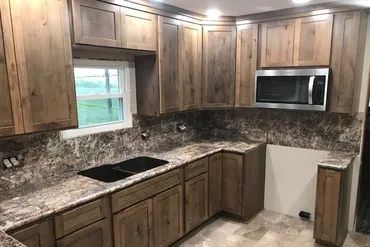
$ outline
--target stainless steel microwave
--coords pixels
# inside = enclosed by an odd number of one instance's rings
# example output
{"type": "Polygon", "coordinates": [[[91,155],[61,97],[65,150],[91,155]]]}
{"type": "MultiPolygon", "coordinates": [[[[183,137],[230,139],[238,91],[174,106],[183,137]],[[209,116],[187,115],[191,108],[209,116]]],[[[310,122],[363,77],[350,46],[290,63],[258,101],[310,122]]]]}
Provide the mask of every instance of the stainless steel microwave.
{"type": "Polygon", "coordinates": [[[330,70],[329,68],[319,68],[315,69],[300,69],[278,70],[258,70],[256,73],[256,92],[255,99],[256,107],[263,108],[291,109],[302,110],[326,111],[327,107],[327,99],[330,70]]]}

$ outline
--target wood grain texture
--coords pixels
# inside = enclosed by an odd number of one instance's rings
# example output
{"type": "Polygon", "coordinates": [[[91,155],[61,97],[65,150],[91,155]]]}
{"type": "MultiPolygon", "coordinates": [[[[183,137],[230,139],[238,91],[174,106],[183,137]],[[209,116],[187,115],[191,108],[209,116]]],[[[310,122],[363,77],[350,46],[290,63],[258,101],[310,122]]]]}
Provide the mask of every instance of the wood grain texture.
{"type": "Polygon", "coordinates": [[[47,221],[40,222],[31,226],[24,228],[20,230],[16,230],[10,234],[13,237],[28,247],[50,247],[55,245],[55,241],[53,233],[53,225],[51,220],[47,220],[47,221]]]}
{"type": "Polygon", "coordinates": [[[236,27],[228,26],[205,26],[203,29],[203,107],[206,108],[233,107],[235,104],[235,84],[236,40],[236,27]]]}
{"type": "Polygon", "coordinates": [[[209,157],[208,181],[209,181],[208,203],[209,207],[209,217],[211,217],[220,212],[221,212],[222,208],[222,193],[220,193],[222,190],[222,153],[218,153],[209,157]]]}
{"type": "Polygon", "coordinates": [[[157,51],[157,16],[155,15],[127,8],[121,8],[122,32],[122,48],[142,50],[157,51]]]}
{"type": "Polygon", "coordinates": [[[258,49],[257,45],[258,35],[258,24],[251,25],[237,26],[237,41],[236,64],[236,77],[235,100],[235,107],[254,107],[255,103],[255,79],[257,64],[257,57],[258,49]]]}
{"type": "Polygon", "coordinates": [[[294,55],[294,59],[293,66],[329,66],[330,64],[331,45],[332,41],[333,19],[333,15],[331,14],[329,15],[319,15],[315,16],[296,19],[295,28],[294,55]]]}
{"type": "Polygon", "coordinates": [[[206,173],[208,170],[208,158],[205,158],[198,160],[187,165],[186,165],[184,170],[185,174],[185,180],[188,180],[203,173],[206,173]]]}
{"type": "Polygon", "coordinates": [[[284,20],[280,21],[276,21],[261,24],[261,42],[260,63],[260,67],[289,67],[293,66],[293,58],[294,36],[294,31],[295,25],[294,20],[284,20]]]}
{"type": "Polygon", "coordinates": [[[15,49],[21,96],[22,102],[22,107],[25,130],[27,133],[47,130],[68,128],[77,126],[76,100],[74,83],[70,35],[67,2],[66,0],[38,0],[30,1],[12,0],[10,3],[15,44],[15,49]]]}
{"type": "Polygon", "coordinates": [[[183,187],[179,185],[158,195],[153,198],[153,227],[154,243],[154,247],[158,247],[169,246],[177,240],[183,236],[183,206],[184,208],[183,199],[183,187]]]}
{"type": "Polygon", "coordinates": [[[181,106],[180,97],[182,90],[180,86],[179,75],[179,52],[180,36],[181,22],[176,20],[159,16],[158,19],[158,28],[159,50],[158,56],[159,60],[159,76],[160,98],[160,113],[162,114],[180,111],[181,106]]]}
{"type": "Polygon", "coordinates": [[[149,247],[153,246],[153,239],[152,206],[152,201],[153,200],[149,199],[133,206],[113,216],[114,236],[115,247],[120,247],[143,246],[149,247]]]}
{"type": "Polygon", "coordinates": [[[200,225],[208,219],[208,175],[209,174],[205,173],[194,177],[190,180],[185,182],[185,220],[186,232],[189,232],[195,228],[200,225]]]}
{"type": "Polygon", "coordinates": [[[202,26],[185,22],[183,22],[181,30],[180,49],[180,85],[182,89],[181,102],[181,110],[192,110],[201,108],[201,97],[202,63],[202,26]]]}
{"type": "Polygon", "coordinates": [[[118,6],[94,0],[73,0],[72,3],[73,23],[74,33],[74,43],[102,46],[115,47],[122,47],[121,26],[121,8],[118,6]]]}

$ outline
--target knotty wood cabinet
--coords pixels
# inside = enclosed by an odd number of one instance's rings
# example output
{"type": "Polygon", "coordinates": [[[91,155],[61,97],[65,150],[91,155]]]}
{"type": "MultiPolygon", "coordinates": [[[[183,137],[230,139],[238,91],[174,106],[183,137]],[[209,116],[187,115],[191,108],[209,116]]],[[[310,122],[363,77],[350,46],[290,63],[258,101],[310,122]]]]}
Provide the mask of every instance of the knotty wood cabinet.
{"type": "Polygon", "coordinates": [[[53,225],[51,220],[47,220],[47,221],[40,222],[31,226],[30,226],[18,231],[10,233],[10,235],[28,247],[47,247],[54,246],[55,241],[53,233],[53,225]]]}
{"type": "Polygon", "coordinates": [[[334,26],[331,59],[331,67],[332,71],[331,78],[331,86],[329,100],[329,108],[331,112],[344,113],[354,113],[358,112],[363,68],[365,50],[367,19],[368,18],[366,13],[362,11],[355,12],[336,13],[334,16],[334,26]]]}
{"type": "Polygon", "coordinates": [[[203,29],[203,107],[206,108],[233,107],[235,103],[235,79],[236,45],[236,27],[230,26],[205,26],[203,29]]]}
{"type": "Polygon", "coordinates": [[[253,107],[255,102],[254,103],[255,85],[255,78],[257,63],[257,54],[258,46],[257,48],[258,32],[258,24],[254,24],[250,25],[237,26],[237,41],[236,64],[236,78],[235,101],[235,107],[253,107]]]}
{"type": "Polygon", "coordinates": [[[338,170],[332,170],[320,167],[318,170],[315,219],[314,232],[314,237],[317,243],[326,245],[341,246],[345,240],[348,232],[349,203],[350,199],[351,175],[350,168],[342,171],[338,170]]]}
{"type": "Polygon", "coordinates": [[[52,0],[11,0],[10,4],[14,43],[22,106],[22,110],[25,130],[26,133],[55,129],[61,129],[77,126],[76,99],[73,72],[70,33],[67,0],[62,0],[58,1],[52,0]]]}
{"type": "Polygon", "coordinates": [[[220,193],[222,190],[222,153],[218,153],[209,157],[208,180],[209,181],[208,192],[208,201],[209,217],[213,216],[222,210],[222,193],[220,193]]]}

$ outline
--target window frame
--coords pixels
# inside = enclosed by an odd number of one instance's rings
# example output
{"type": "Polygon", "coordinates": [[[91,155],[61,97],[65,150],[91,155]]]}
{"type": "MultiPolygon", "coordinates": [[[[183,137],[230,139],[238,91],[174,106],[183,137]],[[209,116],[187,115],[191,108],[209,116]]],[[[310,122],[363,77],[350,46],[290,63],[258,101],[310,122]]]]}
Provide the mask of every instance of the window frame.
{"type": "MultiPolygon", "coordinates": [[[[132,87],[135,83],[134,72],[134,63],[126,61],[95,60],[89,59],[74,59],[74,64],[73,69],[78,68],[118,69],[119,77],[119,85],[121,89],[121,93],[106,93],[96,94],[77,96],[77,90],[75,90],[76,102],[79,100],[90,100],[113,99],[122,99],[122,115],[123,121],[113,122],[82,127],[78,126],[78,128],[69,130],[61,131],[61,139],[69,139],[77,137],[113,131],[133,127],[132,110],[132,87]]],[[[77,103],[75,107],[78,107],[77,103]]]]}

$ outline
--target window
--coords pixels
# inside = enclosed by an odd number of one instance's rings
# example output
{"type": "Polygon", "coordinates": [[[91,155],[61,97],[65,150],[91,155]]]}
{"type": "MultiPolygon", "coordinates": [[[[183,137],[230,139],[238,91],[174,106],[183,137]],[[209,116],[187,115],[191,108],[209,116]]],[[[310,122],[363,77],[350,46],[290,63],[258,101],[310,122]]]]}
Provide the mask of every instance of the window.
{"type": "Polygon", "coordinates": [[[107,61],[93,60],[79,60],[74,61],[75,66],[74,71],[76,90],[77,101],[78,121],[79,129],[62,131],[62,137],[67,139],[79,136],[115,130],[125,128],[132,127],[131,94],[131,88],[134,84],[134,69],[132,64],[128,62],[107,61]]]}

